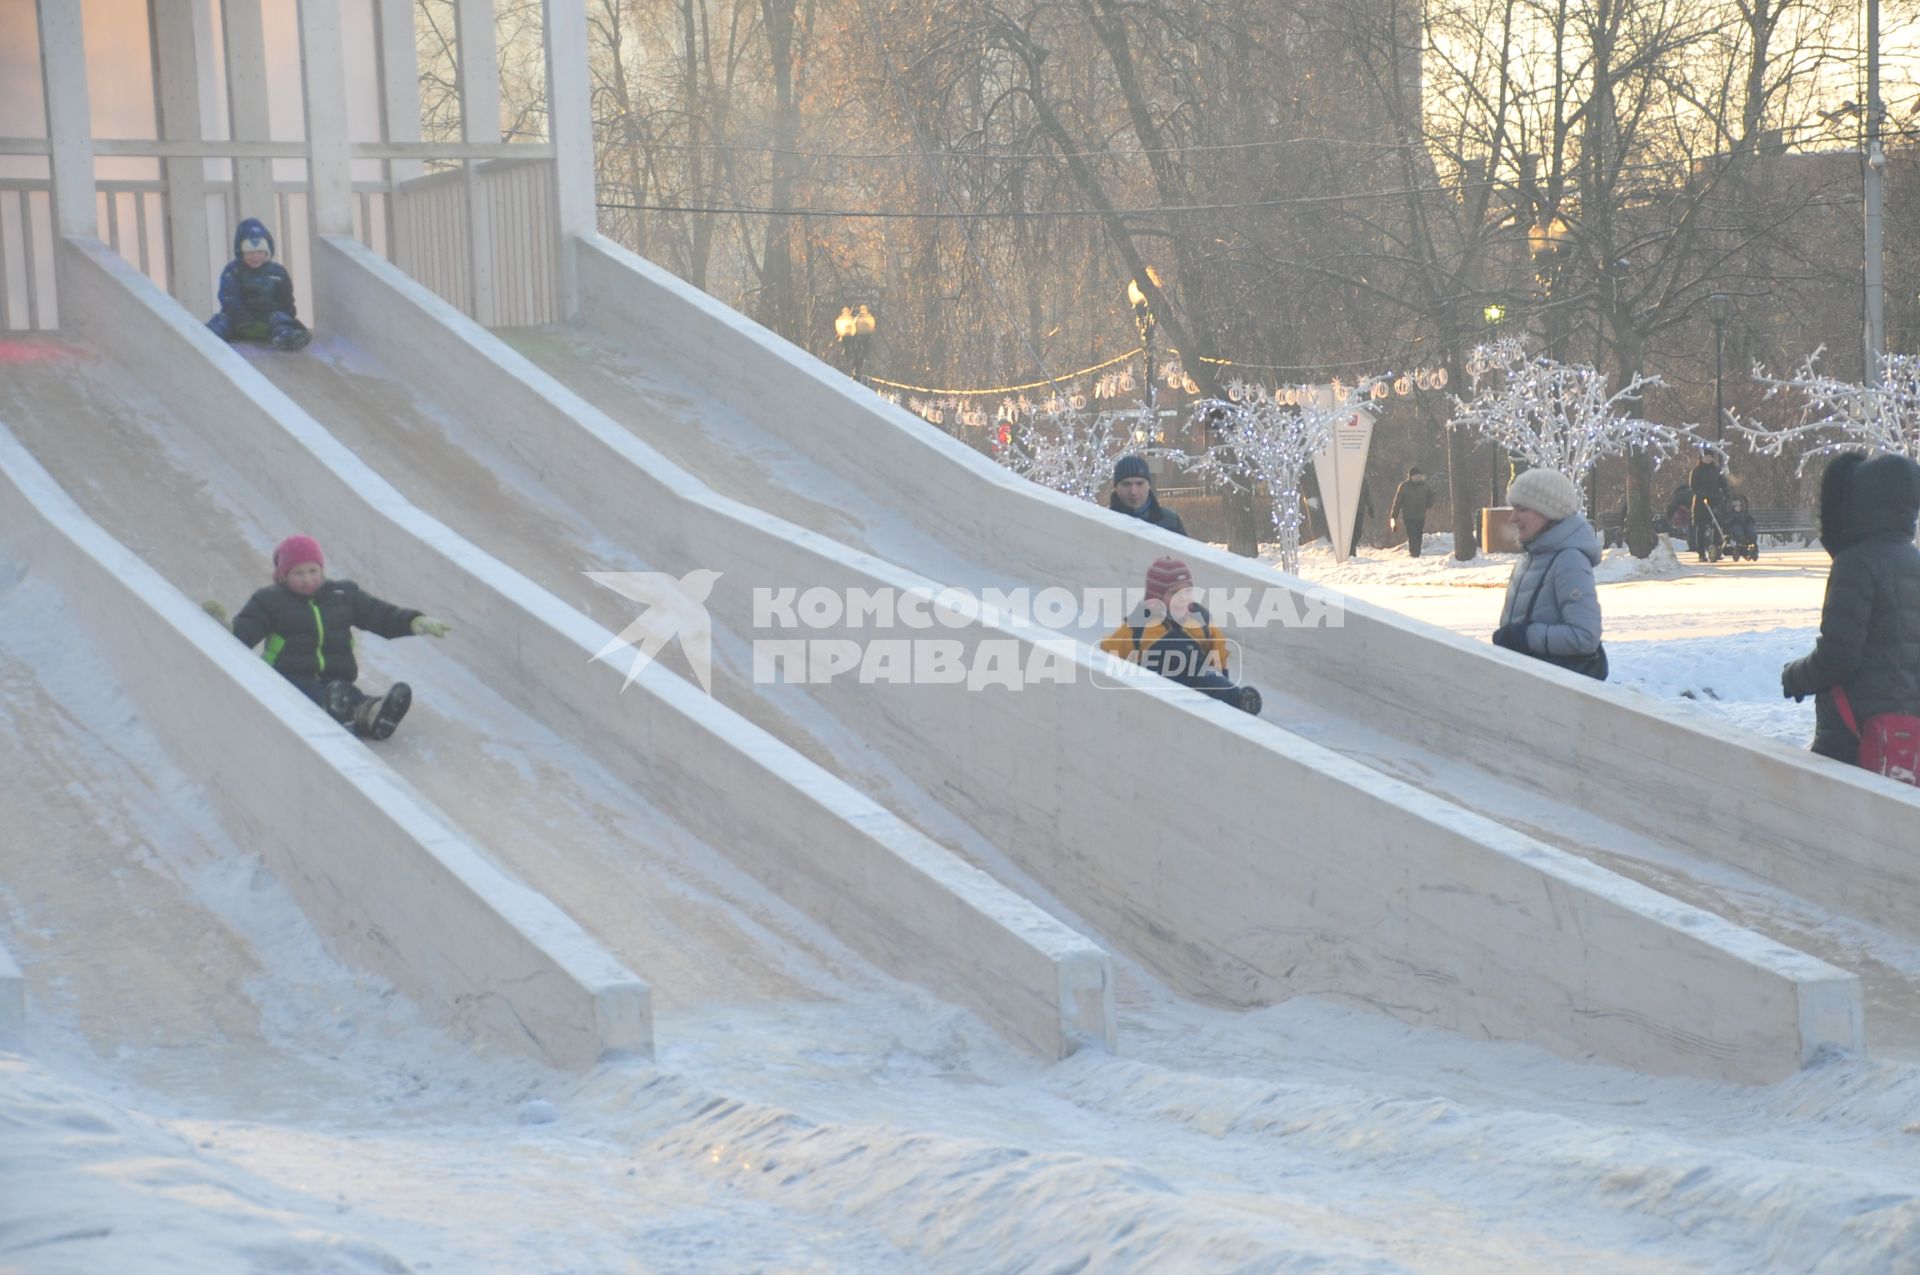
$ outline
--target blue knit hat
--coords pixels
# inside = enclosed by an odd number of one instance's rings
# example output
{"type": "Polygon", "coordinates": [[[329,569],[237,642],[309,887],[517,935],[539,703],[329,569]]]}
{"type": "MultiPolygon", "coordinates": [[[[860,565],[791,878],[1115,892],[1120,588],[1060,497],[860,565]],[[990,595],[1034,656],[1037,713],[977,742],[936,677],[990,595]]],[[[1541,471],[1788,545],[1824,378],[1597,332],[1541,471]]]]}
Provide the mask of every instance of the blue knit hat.
{"type": "Polygon", "coordinates": [[[1146,459],[1136,455],[1127,455],[1120,458],[1115,466],[1112,481],[1115,486],[1128,479],[1135,478],[1151,480],[1150,470],[1146,459]]]}

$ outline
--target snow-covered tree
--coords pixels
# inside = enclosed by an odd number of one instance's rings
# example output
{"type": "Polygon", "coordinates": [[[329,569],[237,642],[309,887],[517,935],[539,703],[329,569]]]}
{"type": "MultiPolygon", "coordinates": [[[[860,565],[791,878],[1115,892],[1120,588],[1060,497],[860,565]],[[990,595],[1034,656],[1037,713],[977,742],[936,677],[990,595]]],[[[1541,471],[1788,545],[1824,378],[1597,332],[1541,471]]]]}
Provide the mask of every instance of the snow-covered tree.
{"type": "Polygon", "coordinates": [[[1456,411],[1447,428],[1469,430],[1532,465],[1556,470],[1572,478],[1584,502],[1586,480],[1599,461],[1641,447],[1652,453],[1656,463],[1704,445],[1692,429],[1649,422],[1627,412],[1649,388],[1662,384],[1657,377],[1634,376],[1624,388],[1609,394],[1607,378],[1591,365],[1562,363],[1542,356],[1530,356],[1517,338],[1476,347],[1468,365],[1473,396],[1455,399],[1456,411]]]}
{"type": "Polygon", "coordinates": [[[1883,354],[1880,384],[1868,386],[1819,374],[1815,364],[1822,351],[1817,349],[1805,362],[1797,376],[1776,378],[1757,365],[1753,374],[1770,399],[1788,390],[1801,396],[1804,404],[1799,423],[1785,426],[1768,426],[1735,417],[1732,424],[1756,452],[1775,457],[1798,451],[1800,474],[1812,459],[1847,451],[1886,451],[1920,460],[1920,355],[1883,354]]]}
{"type": "Polygon", "coordinates": [[[1168,453],[1190,473],[1245,491],[1264,483],[1269,491],[1273,522],[1284,572],[1298,573],[1301,530],[1304,514],[1299,483],[1308,465],[1329,445],[1335,427],[1358,409],[1363,400],[1359,392],[1348,402],[1335,401],[1341,392],[1317,395],[1310,389],[1288,388],[1274,393],[1257,384],[1236,380],[1228,385],[1225,398],[1194,403],[1188,427],[1205,422],[1210,445],[1200,454],[1168,453]]]}
{"type": "Polygon", "coordinates": [[[1035,405],[1010,433],[1009,443],[997,452],[1001,462],[1030,480],[1073,497],[1094,501],[1111,476],[1115,461],[1129,452],[1148,452],[1152,447],[1156,423],[1143,407],[1089,413],[1058,399],[1035,405]]]}

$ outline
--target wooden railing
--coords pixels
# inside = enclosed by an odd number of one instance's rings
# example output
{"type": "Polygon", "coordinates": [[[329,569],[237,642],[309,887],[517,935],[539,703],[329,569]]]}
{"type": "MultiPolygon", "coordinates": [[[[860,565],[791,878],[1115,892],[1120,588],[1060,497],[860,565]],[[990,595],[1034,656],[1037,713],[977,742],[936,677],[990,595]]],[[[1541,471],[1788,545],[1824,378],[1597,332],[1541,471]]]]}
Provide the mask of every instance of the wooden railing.
{"type": "Polygon", "coordinates": [[[516,159],[471,163],[411,180],[399,186],[394,200],[395,264],[456,308],[486,326],[529,326],[555,322],[559,312],[556,260],[557,218],[552,160],[516,159]],[[481,236],[481,251],[474,251],[472,235],[481,236]]]}
{"type": "MultiPolygon", "coordinates": [[[[59,326],[53,282],[53,237],[49,181],[0,178],[0,330],[48,330],[59,326]]],[[[165,231],[166,182],[158,179],[103,181],[96,184],[101,236],[113,249],[161,287],[170,290],[172,263],[165,231]]],[[[277,258],[288,268],[304,308],[312,296],[305,184],[276,182],[270,220],[276,227],[277,258]]],[[[392,202],[383,183],[355,183],[354,236],[372,251],[393,257],[392,202]]],[[[234,182],[207,182],[208,222],[221,241],[209,245],[215,273],[231,259],[231,229],[242,216],[261,215],[262,210],[238,208],[234,182]]]]}

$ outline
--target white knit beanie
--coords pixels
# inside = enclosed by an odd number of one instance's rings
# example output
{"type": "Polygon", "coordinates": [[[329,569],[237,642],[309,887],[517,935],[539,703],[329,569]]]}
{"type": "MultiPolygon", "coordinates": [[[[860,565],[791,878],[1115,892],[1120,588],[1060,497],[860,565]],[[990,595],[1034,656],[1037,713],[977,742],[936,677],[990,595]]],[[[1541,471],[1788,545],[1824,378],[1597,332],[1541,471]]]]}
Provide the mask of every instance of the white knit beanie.
{"type": "Polygon", "coordinates": [[[1556,522],[1577,512],[1579,507],[1578,493],[1571,479],[1558,471],[1545,468],[1534,468],[1522,473],[1513,480],[1508,489],[1508,503],[1516,508],[1534,511],[1551,522],[1556,522]]]}

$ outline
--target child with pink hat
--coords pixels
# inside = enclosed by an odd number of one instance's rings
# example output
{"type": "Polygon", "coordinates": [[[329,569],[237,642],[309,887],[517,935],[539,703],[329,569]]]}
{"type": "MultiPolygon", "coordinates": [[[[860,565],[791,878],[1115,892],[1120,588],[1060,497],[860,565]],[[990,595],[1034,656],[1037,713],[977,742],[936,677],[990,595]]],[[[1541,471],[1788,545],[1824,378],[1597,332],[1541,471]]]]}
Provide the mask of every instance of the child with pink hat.
{"type": "Polygon", "coordinates": [[[1155,561],[1147,570],[1143,601],[1135,614],[1099,644],[1103,650],[1257,716],[1263,703],[1257,689],[1235,683],[1230,673],[1228,641],[1211,620],[1206,608],[1196,599],[1191,571],[1185,561],[1168,555],[1155,561]]]}
{"type": "MultiPolygon", "coordinates": [[[[324,557],[319,543],[308,535],[291,535],[275,548],[272,559],[274,584],[257,590],[231,622],[231,631],[249,648],[264,642],[263,655],[267,662],[337,721],[376,741],[388,738],[409,709],[412,695],[406,682],[395,683],[383,696],[371,696],[355,686],[358,671],[351,632],[355,627],[389,639],[421,634],[443,639],[450,627],[415,610],[398,607],[364,592],[352,581],[326,579],[324,557]]],[[[207,612],[226,624],[226,610],[217,602],[207,602],[207,612]]]]}

